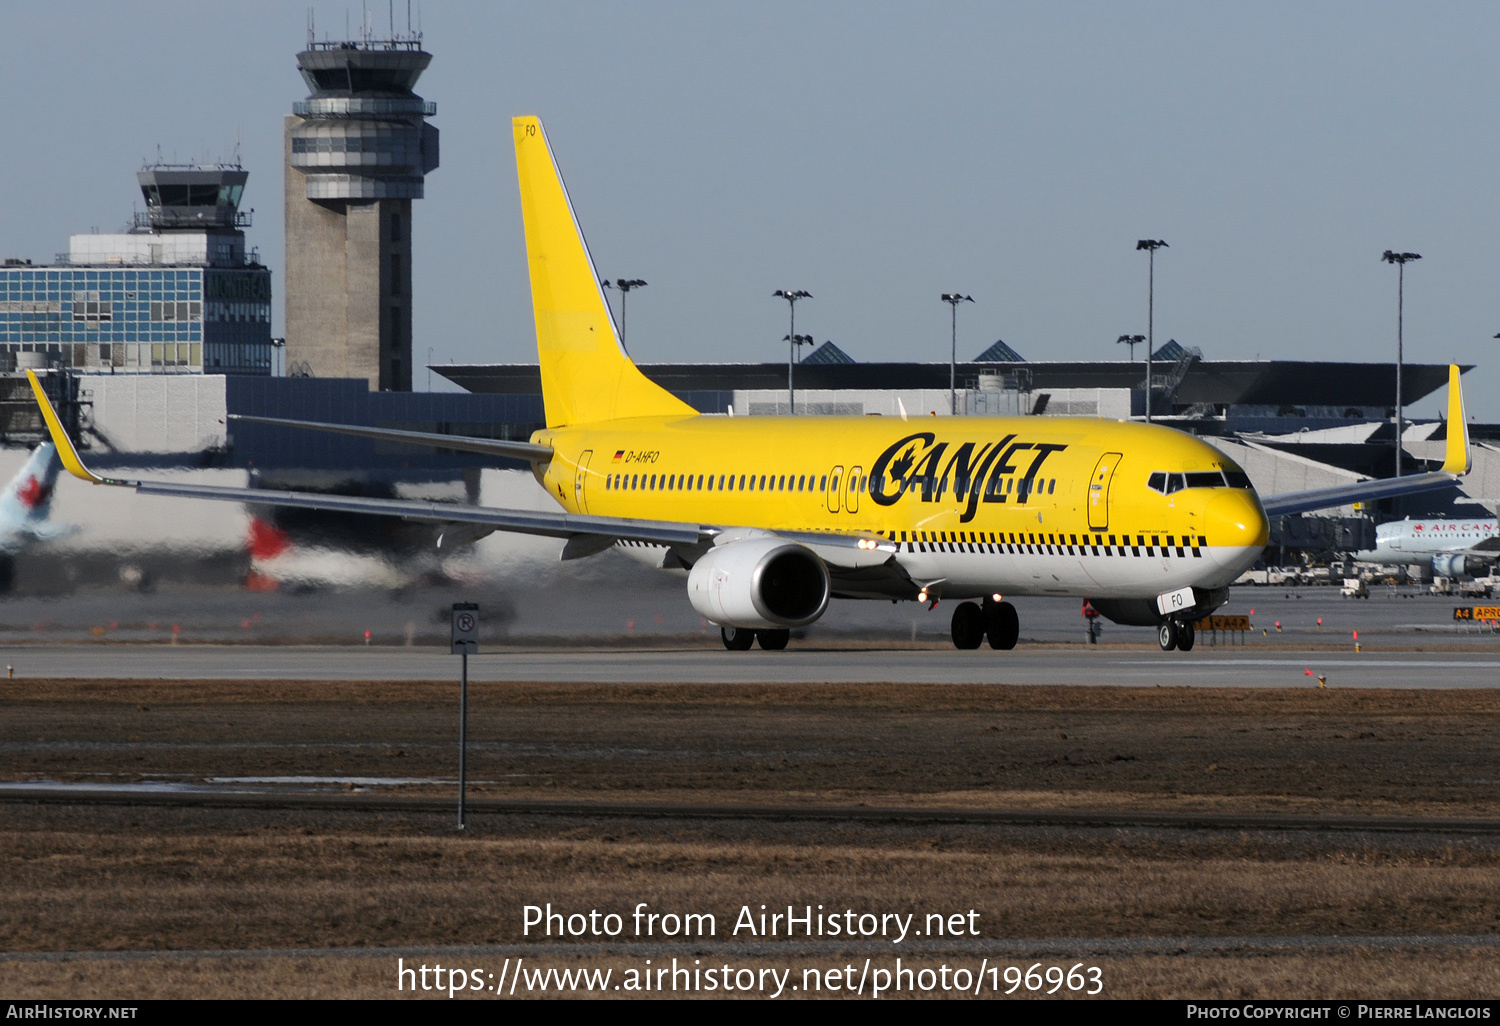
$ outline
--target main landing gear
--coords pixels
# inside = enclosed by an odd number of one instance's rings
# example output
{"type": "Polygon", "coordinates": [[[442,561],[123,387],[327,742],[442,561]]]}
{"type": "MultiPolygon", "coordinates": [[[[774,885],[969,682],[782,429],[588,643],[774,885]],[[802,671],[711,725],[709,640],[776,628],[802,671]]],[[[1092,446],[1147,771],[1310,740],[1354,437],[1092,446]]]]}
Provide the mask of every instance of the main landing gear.
{"type": "Polygon", "coordinates": [[[1019,634],[1019,620],[1014,606],[1008,602],[997,602],[987,597],[982,605],[972,602],[959,603],[954,611],[951,624],[951,637],[957,649],[977,649],[987,637],[991,649],[1008,650],[1015,648],[1019,634]]]}
{"type": "Polygon", "coordinates": [[[1158,638],[1160,647],[1164,651],[1178,650],[1186,652],[1193,648],[1195,641],[1195,629],[1192,622],[1180,620],[1165,620],[1158,626],[1158,638]]]}
{"type": "Polygon", "coordinates": [[[721,635],[725,648],[734,651],[747,651],[758,641],[762,650],[779,651],[787,647],[790,637],[790,629],[768,629],[758,630],[726,626],[721,628],[721,635]]]}

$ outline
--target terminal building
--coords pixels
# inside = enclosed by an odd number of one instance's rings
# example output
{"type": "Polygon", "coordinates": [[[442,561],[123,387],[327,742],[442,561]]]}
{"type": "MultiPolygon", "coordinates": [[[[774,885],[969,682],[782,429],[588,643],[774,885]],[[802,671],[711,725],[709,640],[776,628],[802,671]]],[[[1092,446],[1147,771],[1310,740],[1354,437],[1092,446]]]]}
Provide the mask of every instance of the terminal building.
{"type": "Polygon", "coordinates": [[[271,276],[254,249],[247,249],[243,230],[251,215],[238,209],[248,175],[240,166],[155,166],[143,169],[137,176],[146,207],[123,234],[75,234],[53,265],[33,266],[30,260],[8,259],[0,269],[0,359],[5,370],[53,368],[93,373],[271,374],[271,276]]]}

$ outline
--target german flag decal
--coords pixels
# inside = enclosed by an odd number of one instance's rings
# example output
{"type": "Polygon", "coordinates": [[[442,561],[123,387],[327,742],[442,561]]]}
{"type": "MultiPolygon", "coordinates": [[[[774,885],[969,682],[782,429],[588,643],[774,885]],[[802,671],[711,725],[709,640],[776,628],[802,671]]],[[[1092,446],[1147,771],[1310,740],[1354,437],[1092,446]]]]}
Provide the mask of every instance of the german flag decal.
{"type": "Polygon", "coordinates": [[[614,454],[612,462],[620,462],[623,458],[626,450],[619,450],[614,454]]]}

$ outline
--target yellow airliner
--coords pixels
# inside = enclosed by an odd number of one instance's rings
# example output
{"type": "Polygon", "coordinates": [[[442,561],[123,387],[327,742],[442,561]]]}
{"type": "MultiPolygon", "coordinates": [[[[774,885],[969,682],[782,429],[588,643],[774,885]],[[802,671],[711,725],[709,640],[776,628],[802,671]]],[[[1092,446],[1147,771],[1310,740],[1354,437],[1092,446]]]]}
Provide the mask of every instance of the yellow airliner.
{"type": "Polygon", "coordinates": [[[1194,621],[1226,602],[1228,585],[1259,557],[1268,539],[1268,516],[1444,487],[1470,468],[1458,368],[1450,368],[1447,458],[1438,472],[1261,500],[1243,471],[1216,449],[1185,433],[1158,425],[1079,418],[730,417],[702,415],[642,375],[624,351],[541,123],[522,116],[513,125],[547,427],[526,443],[252,417],[242,419],[524,459],[564,512],[544,513],[438,503],[104,479],[84,467],[33,375],[38,402],[67,470],[86,480],[150,493],[396,516],[444,524],[439,546],[463,545],[498,529],[564,538],[562,559],[579,558],[614,546],[655,566],[685,573],[691,605],[718,626],[729,649],[786,647],[790,629],[817,621],[832,598],[955,601],[951,637],[958,648],[1013,648],[1020,623],[1008,596],[1075,595],[1119,623],[1157,626],[1162,649],[1191,649],[1194,621]]]}

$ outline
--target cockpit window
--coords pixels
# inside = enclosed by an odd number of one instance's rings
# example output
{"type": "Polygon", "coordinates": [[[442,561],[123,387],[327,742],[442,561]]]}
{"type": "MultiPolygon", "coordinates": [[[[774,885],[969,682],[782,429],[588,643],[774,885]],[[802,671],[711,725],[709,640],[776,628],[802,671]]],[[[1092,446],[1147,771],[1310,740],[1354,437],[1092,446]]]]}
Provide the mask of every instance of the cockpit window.
{"type": "Polygon", "coordinates": [[[1252,487],[1248,476],[1241,470],[1235,469],[1226,471],[1192,472],[1183,473],[1153,472],[1148,479],[1148,488],[1169,496],[1186,488],[1206,488],[1229,487],[1249,489],[1252,487]]]}

